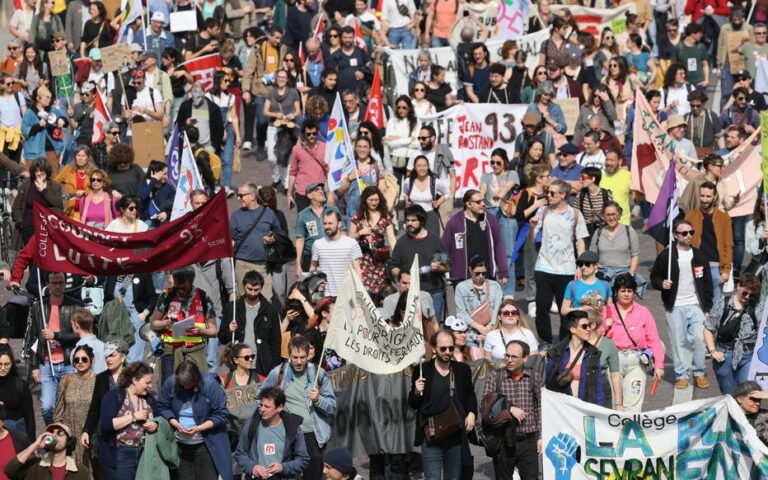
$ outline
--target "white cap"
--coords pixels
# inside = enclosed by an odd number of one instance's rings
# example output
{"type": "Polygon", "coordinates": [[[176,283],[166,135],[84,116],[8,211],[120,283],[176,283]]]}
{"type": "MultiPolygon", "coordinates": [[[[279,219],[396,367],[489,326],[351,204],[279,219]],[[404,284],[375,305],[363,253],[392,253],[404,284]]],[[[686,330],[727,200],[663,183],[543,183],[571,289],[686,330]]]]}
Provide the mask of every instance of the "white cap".
{"type": "Polygon", "coordinates": [[[131,53],[136,52],[143,52],[143,48],[138,44],[136,43],[132,43],[129,45],[129,49],[131,53]]]}
{"type": "Polygon", "coordinates": [[[164,13],[163,12],[157,11],[152,14],[150,21],[154,22],[154,21],[158,22],[162,22],[164,25],[166,21],[164,13]]]}

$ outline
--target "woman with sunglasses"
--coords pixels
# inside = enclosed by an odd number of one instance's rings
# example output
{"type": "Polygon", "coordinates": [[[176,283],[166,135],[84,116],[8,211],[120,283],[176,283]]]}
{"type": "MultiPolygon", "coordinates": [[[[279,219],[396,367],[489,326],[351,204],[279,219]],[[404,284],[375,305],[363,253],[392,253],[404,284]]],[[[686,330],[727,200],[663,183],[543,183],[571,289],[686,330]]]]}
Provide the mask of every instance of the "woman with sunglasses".
{"type": "Polygon", "coordinates": [[[502,287],[497,281],[488,279],[488,268],[483,258],[477,256],[469,260],[469,270],[471,277],[457,284],[455,290],[456,315],[462,315],[471,320],[469,324],[470,328],[467,341],[470,346],[481,346],[485,338],[494,328],[499,308],[502,302],[502,287]]]}
{"type": "Polygon", "coordinates": [[[395,110],[394,114],[388,121],[386,127],[386,141],[390,149],[390,157],[395,175],[401,180],[405,176],[407,164],[410,152],[419,150],[420,145],[417,139],[421,123],[417,118],[412,104],[408,96],[403,95],[398,97],[395,103],[395,110]]]}
{"type": "Polygon", "coordinates": [[[586,311],[576,310],[566,314],[563,327],[570,333],[553,347],[547,350],[547,362],[545,370],[545,386],[549,390],[573,396],[587,402],[606,407],[604,383],[601,368],[601,352],[588,341],[591,335],[592,323],[589,319],[586,311]]]}
{"type": "Polygon", "coordinates": [[[530,82],[522,91],[521,96],[521,103],[529,104],[533,102],[536,91],[539,85],[548,79],[546,66],[540,65],[534,68],[530,82]]]}
{"type": "Polygon", "coordinates": [[[148,230],[148,225],[138,218],[142,207],[141,201],[138,197],[131,195],[127,195],[122,197],[118,200],[116,205],[120,215],[107,225],[106,230],[111,232],[122,233],[140,233],[148,230]]]}
{"type": "Polygon", "coordinates": [[[754,274],[744,273],[739,279],[735,294],[717,300],[704,322],[704,340],[708,351],[711,355],[715,374],[722,394],[732,394],[738,383],[747,380],[751,361],[759,332],[757,327],[760,322],[765,304],[759,301],[760,281],[754,274]]]}
{"type": "Polygon", "coordinates": [[[657,47],[658,53],[657,57],[660,63],[660,67],[665,71],[669,67],[674,50],[683,38],[682,33],[680,30],[679,21],[675,18],[669,18],[666,23],[664,34],[658,36],[659,39],[657,47]]]}
{"type": "Polygon", "coordinates": [[[530,348],[531,354],[538,354],[539,343],[535,334],[531,331],[523,314],[511,299],[505,299],[499,308],[496,326],[487,336],[484,343],[485,358],[489,360],[502,360],[505,358],[506,346],[511,340],[517,340],[525,342],[530,348]]]}
{"type": "Polygon", "coordinates": [[[647,379],[646,368],[653,367],[653,378],[661,380],[664,373],[664,349],[653,316],[649,310],[635,301],[637,285],[634,276],[628,273],[623,273],[616,276],[613,287],[616,302],[603,308],[603,320],[597,333],[612,341],[618,351],[619,375],[623,410],[635,412],[642,411],[647,379]]]}
{"type": "Polygon", "coordinates": [[[53,13],[55,2],[54,0],[42,0],[35,15],[32,18],[28,35],[29,41],[34,43],[41,52],[51,52],[54,48],[52,41],[52,34],[56,32],[64,32],[64,25],[60,16],[53,13]]]}
{"type": "Polygon", "coordinates": [[[104,353],[107,369],[96,375],[94,391],[89,405],[89,409],[83,432],[80,438],[80,443],[87,448],[91,448],[93,436],[100,430],[99,423],[102,402],[107,393],[116,388],[119,377],[123,370],[128,349],[127,343],[119,340],[114,340],[104,344],[104,353]]]}
{"type": "Polygon", "coordinates": [[[419,154],[414,161],[413,168],[403,184],[402,198],[406,208],[414,204],[420,205],[428,215],[425,226],[426,230],[437,235],[441,235],[441,220],[439,214],[439,208],[447,199],[450,192],[447,184],[439,179],[430,169],[427,157],[419,154]]]}
{"type": "Polygon", "coordinates": [[[258,377],[253,369],[254,361],[256,356],[252,348],[246,344],[242,343],[230,343],[225,346],[220,357],[220,364],[225,365],[230,371],[226,374],[220,376],[220,380],[224,389],[254,384],[260,382],[258,377]]]}
{"type": "Polygon", "coordinates": [[[609,59],[606,76],[603,81],[608,87],[615,100],[617,107],[617,118],[623,123],[627,116],[627,110],[634,101],[636,89],[641,87],[641,83],[636,74],[630,72],[626,59],[622,55],[609,59]]]}
{"type": "Polygon", "coordinates": [[[612,126],[617,119],[615,101],[607,85],[603,84],[599,84],[593,89],[588,97],[588,101],[580,107],[579,114],[574,129],[574,142],[579,144],[586,133],[590,131],[589,124],[589,120],[595,116],[599,116],[604,126],[612,126]]]}
{"type": "Polygon", "coordinates": [[[111,185],[111,181],[108,175],[102,169],[96,169],[91,171],[88,183],[88,188],[89,192],[78,200],[78,207],[79,221],[94,228],[103,229],[115,218],[119,217],[119,211],[117,208],[117,203],[118,199],[110,193],[111,185]]]}
{"type": "Polygon", "coordinates": [[[211,92],[207,94],[209,99],[218,106],[222,118],[222,122],[225,126],[225,138],[221,154],[221,173],[220,184],[225,190],[229,198],[235,194],[231,186],[232,182],[232,171],[235,147],[241,144],[238,113],[236,107],[238,98],[229,90],[232,82],[232,74],[221,70],[215,72],[213,78],[213,87],[211,92]]]}
{"type": "MultiPolygon", "coordinates": [[[[101,440],[99,446],[99,461],[107,475],[107,480],[126,480],[142,477],[136,474],[140,458],[144,450],[147,434],[157,431],[159,424],[152,419],[160,415],[160,409],[155,398],[150,392],[153,380],[153,368],[142,362],[133,362],[125,367],[119,377],[115,388],[106,393],[101,404],[101,440]]],[[[163,474],[158,470],[154,474],[159,477],[163,474]]],[[[153,463],[156,467],[159,463],[153,463]]]]}
{"type": "Polygon", "coordinates": [[[304,84],[301,67],[297,56],[291,50],[290,52],[284,56],[282,68],[288,73],[289,79],[289,85],[293,88],[299,89],[299,87],[304,88],[304,84]]]}
{"type": "MultiPolygon", "coordinates": [[[[72,432],[72,438],[79,439],[83,431],[94,389],[96,376],[92,369],[94,352],[90,345],[77,346],[72,354],[72,362],[75,372],[64,376],[59,383],[56,403],[54,409],[54,421],[63,423],[69,426],[72,432]]],[[[90,453],[79,441],[72,456],[88,468],[91,464],[90,453]]],[[[73,314],[77,313],[76,309],[73,314]]]]}
{"type": "Polygon", "coordinates": [[[54,180],[63,185],[65,193],[67,199],[64,208],[64,214],[76,220],[80,220],[79,209],[79,204],[81,199],[90,193],[90,187],[89,183],[90,175],[95,168],[89,147],[85,145],[81,145],[76,148],[74,155],[74,161],[62,168],[54,180]]]}
{"type": "Polygon", "coordinates": [[[426,97],[426,92],[427,84],[418,80],[414,84],[410,92],[410,96],[414,112],[417,118],[433,115],[436,113],[436,108],[426,97]]]}
{"type": "Polygon", "coordinates": [[[323,58],[329,58],[337,51],[341,48],[340,28],[336,26],[331,26],[330,28],[326,29],[323,38],[324,41],[322,46],[323,50],[323,58]]]}
{"type": "MultiPolygon", "coordinates": [[[[602,29],[600,41],[599,56],[596,60],[601,63],[603,75],[607,74],[609,60],[614,57],[622,55],[621,54],[618,43],[616,41],[614,33],[610,27],[606,27],[602,29]]],[[[602,75],[598,80],[603,79],[602,75]]]]}

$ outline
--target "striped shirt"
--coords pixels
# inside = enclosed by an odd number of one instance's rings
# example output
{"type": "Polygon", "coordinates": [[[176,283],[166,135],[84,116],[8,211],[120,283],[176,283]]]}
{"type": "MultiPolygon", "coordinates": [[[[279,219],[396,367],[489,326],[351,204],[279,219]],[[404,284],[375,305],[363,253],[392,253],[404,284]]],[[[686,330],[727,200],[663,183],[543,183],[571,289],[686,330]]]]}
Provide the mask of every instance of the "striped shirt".
{"type": "Polygon", "coordinates": [[[330,240],[326,236],[315,241],[312,246],[312,261],[317,263],[319,270],[326,274],[327,278],[327,283],[325,291],[325,296],[337,296],[348,265],[353,261],[362,257],[362,253],[358,242],[345,235],[337,240],[330,240]]]}

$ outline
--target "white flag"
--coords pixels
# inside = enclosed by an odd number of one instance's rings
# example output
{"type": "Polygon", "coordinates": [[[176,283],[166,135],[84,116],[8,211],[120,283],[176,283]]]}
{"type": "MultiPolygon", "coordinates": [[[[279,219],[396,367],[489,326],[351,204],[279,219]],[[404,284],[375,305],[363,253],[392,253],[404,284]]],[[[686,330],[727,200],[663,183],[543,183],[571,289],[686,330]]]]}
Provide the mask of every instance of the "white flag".
{"type": "Polygon", "coordinates": [[[406,309],[400,325],[395,327],[388,325],[375,306],[364,286],[360,277],[350,264],[341,286],[331,318],[324,348],[333,348],[339,356],[362,369],[375,374],[391,374],[400,372],[413,363],[419,362],[425,353],[422,325],[422,313],[419,294],[420,290],[418,257],[416,255],[411,271],[411,283],[408,293],[406,309]]]}
{"type": "Polygon", "coordinates": [[[182,150],[180,171],[171,216],[171,220],[178,218],[191,211],[191,200],[189,195],[193,190],[204,188],[186,133],[184,133],[184,137],[182,150]]]}
{"type": "Polygon", "coordinates": [[[353,171],[355,163],[348,130],[339,94],[336,97],[327,129],[327,133],[325,153],[325,161],[329,168],[327,183],[329,191],[333,191],[338,190],[344,177],[353,171]]]}

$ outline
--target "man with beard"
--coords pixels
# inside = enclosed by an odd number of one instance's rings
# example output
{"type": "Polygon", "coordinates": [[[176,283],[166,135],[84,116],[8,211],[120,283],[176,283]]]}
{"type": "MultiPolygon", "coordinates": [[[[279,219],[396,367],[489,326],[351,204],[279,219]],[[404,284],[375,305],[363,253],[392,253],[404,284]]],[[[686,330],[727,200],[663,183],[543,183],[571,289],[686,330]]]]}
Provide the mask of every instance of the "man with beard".
{"type": "Polygon", "coordinates": [[[717,199],[715,183],[705,182],[699,188],[699,208],[688,213],[685,218],[690,222],[694,230],[692,244],[693,248],[699,249],[710,265],[713,289],[713,304],[717,302],[722,295],[722,286],[728,279],[731,273],[733,258],[733,237],[731,221],[728,214],[714,206],[717,199]]]}
{"type": "MultiPolygon", "coordinates": [[[[565,67],[564,63],[557,59],[551,59],[547,62],[548,78],[553,84],[555,91],[554,98],[578,98],[580,105],[584,103],[583,91],[580,84],[576,80],[564,75],[565,67]]],[[[570,51],[575,47],[569,47],[570,51]]]]}
{"type": "Polygon", "coordinates": [[[286,394],[285,410],[302,418],[301,427],[309,459],[303,474],[303,480],[320,480],[323,468],[322,456],[331,434],[330,420],[336,411],[337,405],[330,378],[324,370],[320,370],[317,383],[315,380],[318,366],[309,361],[310,342],[305,336],[297,335],[292,338],[288,344],[289,360],[274,368],[262,384],[262,391],[274,386],[279,387],[286,394]]]}
{"type": "Polygon", "coordinates": [[[630,225],[630,217],[631,217],[629,204],[630,192],[630,172],[625,168],[621,168],[621,150],[611,149],[605,153],[605,166],[601,182],[601,187],[611,192],[614,201],[618,203],[622,209],[622,215],[619,222],[624,225],[630,225]]]}
{"type": "MultiPolygon", "coordinates": [[[[734,80],[732,75],[737,71],[731,71],[731,67],[729,57],[728,38],[738,31],[751,42],[755,42],[755,36],[753,32],[753,26],[745,23],[745,12],[740,8],[733,8],[730,13],[729,22],[720,28],[717,47],[716,67],[720,69],[721,88],[721,92],[730,92],[734,90],[734,80]]],[[[722,95],[720,102],[721,110],[728,99],[728,95],[722,95]]],[[[724,123],[724,125],[730,125],[731,123],[724,123]]]]}
{"type": "MultiPolygon", "coordinates": [[[[323,232],[321,229],[323,222],[323,216],[330,211],[339,211],[337,207],[330,205],[326,202],[325,187],[322,182],[313,182],[308,185],[306,189],[306,198],[309,199],[310,205],[300,210],[299,211],[296,222],[296,229],[295,246],[297,254],[296,263],[296,273],[297,277],[301,277],[302,273],[309,270],[311,265],[312,247],[315,241],[323,236],[323,232]]],[[[310,118],[305,124],[314,120],[310,118]]]]}
{"type": "Polygon", "coordinates": [[[421,128],[418,138],[420,144],[421,150],[409,158],[406,168],[409,176],[413,169],[415,160],[418,156],[424,156],[428,159],[430,171],[434,173],[441,182],[448,182],[450,190],[450,195],[447,200],[441,204],[438,210],[443,223],[447,222],[453,207],[453,199],[455,195],[456,187],[456,174],[454,158],[449,145],[445,144],[438,144],[436,141],[436,132],[433,126],[428,125],[421,128]]]}
{"type": "Polygon", "coordinates": [[[359,82],[364,80],[365,76],[362,69],[369,66],[371,60],[367,52],[354,44],[355,31],[352,27],[346,26],[341,29],[341,40],[342,44],[341,48],[329,56],[326,63],[326,67],[337,67],[339,74],[339,82],[338,87],[339,91],[350,90],[355,90],[359,82]]]}
{"type": "Polygon", "coordinates": [[[420,270],[420,281],[421,289],[429,293],[433,301],[435,317],[441,322],[442,319],[445,283],[443,274],[450,269],[447,264],[440,261],[442,256],[447,260],[443,246],[437,233],[427,231],[424,227],[426,220],[426,213],[421,205],[413,205],[405,209],[404,214],[406,233],[399,238],[394,247],[390,260],[391,273],[394,278],[399,278],[401,272],[409,272],[415,255],[418,255],[420,270]]]}
{"type": "Polygon", "coordinates": [[[90,478],[88,469],[69,455],[71,449],[71,430],[67,425],[59,422],[48,425],[43,433],[25,449],[12,458],[5,467],[4,472],[9,478],[46,478],[74,480],[86,480],[90,478]],[[46,451],[41,457],[35,453],[42,449],[46,451]],[[49,443],[44,441],[49,438],[55,439],[49,443]]]}
{"type": "Polygon", "coordinates": [[[509,84],[503,81],[506,71],[506,67],[502,64],[498,63],[490,65],[489,70],[489,78],[490,84],[486,89],[479,93],[479,98],[481,103],[495,103],[508,104],[519,103],[519,94],[513,90],[509,84]]]}
{"type": "Polygon", "coordinates": [[[490,86],[490,54],[488,49],[484,43],[476,43],[471,49],[472,63],[468,65],[463,74],[462,81],[464,85],[467,100],[473,103],[480,103],[479,93],[483,91],[490,86]]]}
{"type": "Polygon", "coordinates": [[[315,241],[312,248],[311,270],[318,269],[327,275],[327,282],[325,292],[327,296],[337,296],[348,266],[351,262],[353,267],[361,277],[360,261],[362,253],[358,242],[351,238],[341,229],[342,217],[338,211],[326,211],[323,216],[323,228],[326,236],[315,241]]]}

